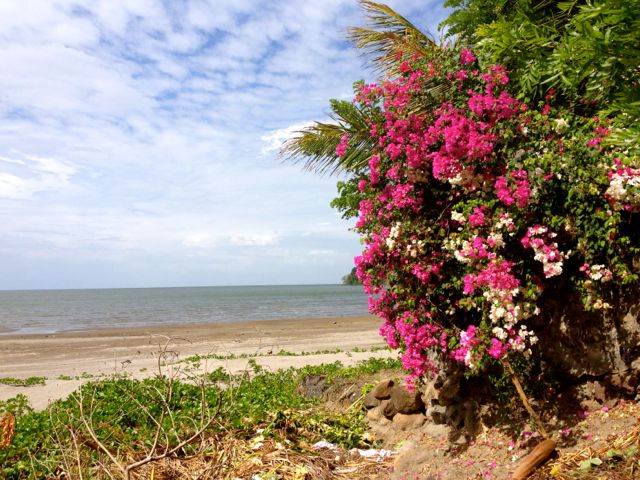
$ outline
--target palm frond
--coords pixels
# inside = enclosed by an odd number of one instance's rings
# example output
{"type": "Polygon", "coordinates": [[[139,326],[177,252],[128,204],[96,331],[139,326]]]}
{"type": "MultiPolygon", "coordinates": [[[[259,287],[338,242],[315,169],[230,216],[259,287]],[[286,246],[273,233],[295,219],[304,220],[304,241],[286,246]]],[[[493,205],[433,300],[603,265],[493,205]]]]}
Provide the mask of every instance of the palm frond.
{"type": "Polygon", "coordinates": [[[349,172],[354,173],[360,171],[366,167],[375,143],[369,132],[368,113],[345,101],[331,100],[332,113],[331,117],[337,123],[316,122],[312,125],[303,129],[283,144],[280,152],[281,156],[298,162],[303,160],[305,169],[322,174],[335,174],[341,172],[349,172]],[[336,155],[336,148],[345,133],[349,135],[349,148],[345,156],[341,158],[336,155]]]}
{"type": "Polygon", "coordinates": [[[398,74],[398,68],[402,61],[410,59],[415,55],[423,55],[438,47],[437,43],[402,16],[386,5],[367,0],[361,0],[361,5],[368,20],[369,28],[357,27],[349,27],[347,36],[365,55],[370,57],[377,68],[383,75],[394,76],[398,74]]]}

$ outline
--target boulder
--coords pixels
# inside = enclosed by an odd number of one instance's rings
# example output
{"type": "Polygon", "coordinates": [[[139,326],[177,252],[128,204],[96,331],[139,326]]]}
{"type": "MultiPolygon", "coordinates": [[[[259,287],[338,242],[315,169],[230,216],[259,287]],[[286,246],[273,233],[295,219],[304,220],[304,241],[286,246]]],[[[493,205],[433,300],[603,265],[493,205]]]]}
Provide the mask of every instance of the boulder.
{"type": "Polygon", "coordinates": [[[403,431],[411,430],[416,429],[422,426],[426,421],[426,416],[422,413],[407,414],[397,413],[393,418],[393,426],[396,430],[403,431]]]}
{"type": "Polygon", "coordinates": [[[372,392],[374,398],[380,400],[389,399],[391,395],[391,391],[395,384],[393,380],[389,379],[381,382],[376,386],[372,392]]]}
{"type": "Polygon", "coordinates": [[[375,407],[368,410],[366,414],[366,417],[369,422],[380,422],[387,423],[388,420],[384,413],[385,409],[388,405],[390,401],[388,400],[382,400],[379,405],[375,407]]]}
{"type": "Polygon", "coordinates": [[[391,393],[390,400],[395,409],[396,413],[411,414],[419,412],[424,410],[424,404],[421,397],[421,392],[417,390],[411,392],[404,387],[399,385],[392,388],[391,393]]]}
{"type": "Polygon", "coordinates": [[[427,409],[427,414],[432,420],[436,425],[443,425],[447,423],[446,414],[446,407],[439,405],[432,405],[427,409]]]}
{"type": "Polygon", "coordinates": [[[363,406],[368,409],[370,409],[378,406],[381,402],[381,400],[377,399],[375,396],[373,391],[368,392],[363,398],[363,406]]]}
{"type": "Polygon", "coordinates": [[[390,399],[387,399],[384,407],[382,411],[384,416],[389,419],[392,419],[398,412],[397,408],[395,406],[391,401],[390,399]]]}

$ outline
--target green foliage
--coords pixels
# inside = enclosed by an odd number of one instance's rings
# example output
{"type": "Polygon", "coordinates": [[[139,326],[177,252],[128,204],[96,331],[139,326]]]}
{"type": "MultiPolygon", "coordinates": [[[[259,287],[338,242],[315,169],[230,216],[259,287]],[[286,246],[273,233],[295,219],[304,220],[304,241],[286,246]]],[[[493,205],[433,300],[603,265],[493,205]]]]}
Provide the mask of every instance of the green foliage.
{"type": "Polygon", "coordinates": [[[461,34],[463,41],[472,45],[485,64],[505,64],[519,88],[519,97],[526,101],[542,100],[549,89],[556,89],[564,106],[583,114],[612,117],[617,126],[624,127],[612,135],[609,142],[620,146],[640,148],[640,130],[636,123],[640,116],[640,48],[640,0],[601,0],[556,2],[547,0],[530,1],[520,0],[448,0],[445,5],[456,9],[442,25],[447,27],[449,34],[461,34]]]}
{"type": "Polygon", "coordinates": [[[349,274],[345,275],[342,279],[342,283],[345,285],[360,285],[360,283],[357,277],[356,272],[356,268],[354,267],[349,274]]]}
{"type": "Polygon", "coordinates": [[[337,184],[338,196],[329,205],[342,213],[342,218],[347,220],[358,216],[359,205],[358,200],[358,188],[357,181],[351,180],[346,181],[338,181],[337,184]]]}
{"type": "Polygon", "coordinates": [[[19,394],[5,401],[0,401],[0,413],[11,412],[18,418],[22,417],[29,413],[33,412],[27,397],[23,394],[19,394]]]}
{"type": "Polygon", "coordinates": [[[365,0],[361,0],[360,3],[367,21],[369,28],[357,27],[349,27],[348,32],[348,37],[363,54],[369,57],[374,66],[387,77],[392,77],[400,74],[399,65],[404,61],[409,60],[416,55],[425,55],[438,48],[436,43],[423,32],[418,29],[408,20],[385,4],[365,0]]]}
{"type": "Polygon", "coordinates": [[[45,385],[46,377],[37,376],[33,376],[24,379],[20,379],[11,377],[4,377],[0,378],[0,384],[11,386],[26,386],[45,385]]]}
{"type": "MultiPolygon", "coordinates": [[[[234,376],[222,369],[215,370],[206,377],[203,385],[158,376],[140,381],[124,377],[116,377],[88,383],[67,399],[54,402],[48,409],[36,412],[29,406],[26,396],[20,395],[0,403],[0,413],[11,410],[17,417],[16,434],[10,447],[0,451],[0,478],[13,479],[31,478],[35,479],[55,477],[63,466],[64,458],[75,458],[74,441],[80,443],[78,452],[87,471],[85,477],[92,478],[100,468],[99,463],[110,461],[102,454],[86,445],[89,437],[84,420],[94,429],[98,439],[111,451],[134,456],[152,446],[158,421],[162,424],[160,446],[174,445],[178,437],[185,438],[197,430],[198,421],[212,411],[221,395],[222,410],[207,434],[234,429],[238,436],[253,437],[258,428],[265,429],[264,435],[281,435],[283,424],[296,427],[295,433],[314,441],[323,438],[348,447],[359,446],[364,432],[363,412],[359,405],[341,414],[329,413],[317,404],[317,400],[304,397],[297,388],[301,379],[309,375],[323,375],[328,383],[400,366],[397,360],[369,359],[349,368],[337,363],[271,372],[250,360],[251,371],[234,376]]],[[[187,445],[182,452],[183,456],[192,453],[194,447],[187,445]]]]}

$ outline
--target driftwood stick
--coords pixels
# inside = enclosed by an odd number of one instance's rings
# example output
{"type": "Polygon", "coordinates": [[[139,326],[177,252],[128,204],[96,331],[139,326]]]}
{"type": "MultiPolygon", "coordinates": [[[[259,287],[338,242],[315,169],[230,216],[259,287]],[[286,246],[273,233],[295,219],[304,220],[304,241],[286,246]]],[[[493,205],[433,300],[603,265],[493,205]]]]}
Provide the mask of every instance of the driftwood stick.
{"type": "Polygon", "coordinates": [[[539,432],[544,439],[548,439],[549,437],[540,418],[531,406],[519,380],[518,377],[508,359],[506,357],[502,359],[502,363],[507,373],[515,387],[525,408],[535,423],[539,432]]]}
{"type": "Polygon", "coordinates": [[[547,438],[537,445],[520,463],[510,478],[513,480],[525,480],[535,469],[549,458],[555,449],[556,445],[555,441],[547,438]]]}

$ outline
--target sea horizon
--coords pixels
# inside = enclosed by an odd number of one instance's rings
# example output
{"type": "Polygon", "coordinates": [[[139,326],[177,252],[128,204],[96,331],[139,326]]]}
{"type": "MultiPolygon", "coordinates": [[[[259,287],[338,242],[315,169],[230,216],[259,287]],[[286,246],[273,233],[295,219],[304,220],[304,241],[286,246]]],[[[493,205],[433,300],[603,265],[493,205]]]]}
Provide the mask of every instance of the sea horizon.
{"type": "Polygon", "coordinates": [[[156,289],[177,289],[200,288],[252,287],[286,287],[309,286],[348,286],[341,283],[277,283],[261,284],[236,284],[214,285],[193,285],[171,286],[147,286],[125,287],[73,287],[51,288],[0,288],[0,292],[20,292],[43,291],[97,290],[133,290],[156,289]]]}

